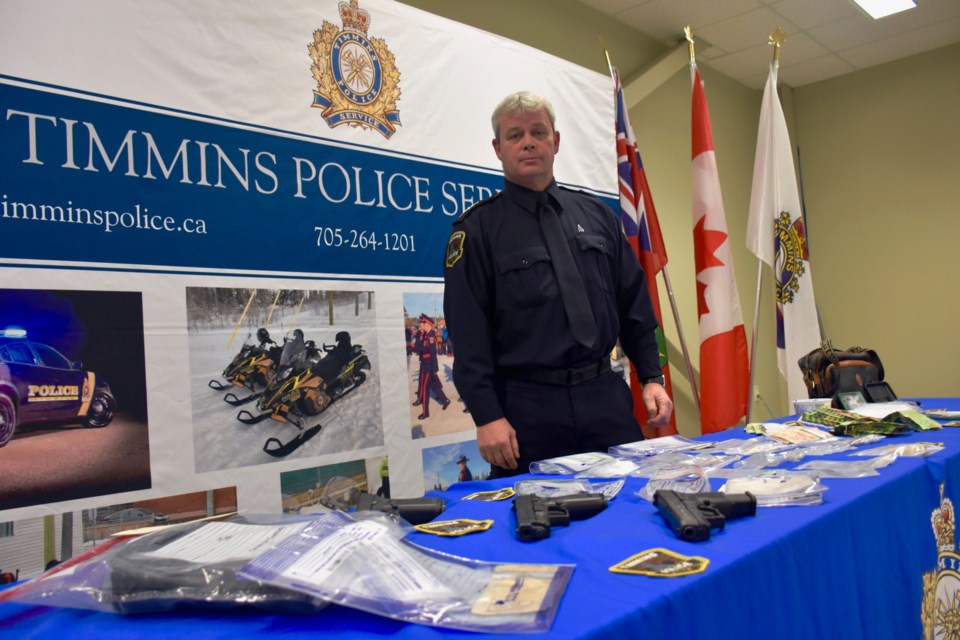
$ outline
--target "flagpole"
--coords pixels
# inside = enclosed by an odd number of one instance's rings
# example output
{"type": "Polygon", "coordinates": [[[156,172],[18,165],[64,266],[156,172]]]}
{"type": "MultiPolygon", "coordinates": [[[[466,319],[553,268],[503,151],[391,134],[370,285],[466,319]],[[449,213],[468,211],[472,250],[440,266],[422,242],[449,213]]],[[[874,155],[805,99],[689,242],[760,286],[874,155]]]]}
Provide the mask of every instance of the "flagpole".
{"type": "MultiPolygon", "coordinates": [[[[746,420],[747,425],[751,422],[753,405],[758,394],[754,394],[755,384],[756,345],[759,325],[760,302],[763,267],[763,262],[758,255],[757,285],[755,298],[754,319],[750,353],[750,398],[746,420]]],[[[768,44],[774,45],[773,59],[771,65],[776,68],[779,64],[781,47],[786,38],[786,35],[779,26],[769,35],[768,44]]]]}
{"type": "Polygon", "coordinates": [[[752,415],[753,405],[758,394],[754,393],[755,386],[755,365],[756,345],[758,332],[761,288],[762,282],[762,271],[763,261],[757,257],[758,264],[757,275],[757,283],[755,299],[754,316],[754,320],[752,332],[750,352],[750,380],[749,384],[750,396],[746,418],[746,424],[750,424],[752,415]]]}
{"type": "Polygon", "coordinates": [[[670,279],[668,273],[666,264],[661,270],[663,277],[675,322],[682,351],[690,382],[694,403],[697,413],[698,421],[701,417],[701,413],[699,393],[693,369],[679,317],[679,313],[670,279]]]}
{"type": "MultiPolygon", "coordinates": [[[[809,232],[809,226],[806,211],[802,171],[802,165],[799,145],[797,145],[797,167],[801,205],[801,209],[804,223],[805,240],[807,244],[808,255],[810,251],[809,232]]],[[[821,342],[826,334],[822,318],[818,305],[815,304],[821,342]]]]}
{"type": "MultiPolygon", "coordinates": [[[[695,407],[697,413],[698,421],[702,421],[702,412],[698,386],[695,374],[680,321],[679,313],[672,286],[666,266],[662,270],[667,291],[678,332],[678,335],[685,364],[687,370],[695,407]]],[[[688,42],[688,50],[691,60],[693,60],[693,45],[692,34],[688,26],[684,29],[688,42]]]]}
{"type": "MultiPolygon", "coordinates": [[[[699,421],[701,417],[701,413],[699,395],[697,384],[681,324],[679,312],[671,282],[669,276],[667,266],[663,265],[661,269],[667,294],[670,301],[671,310],[673,315],[683,356],[689,379],[695,407],[699,421]]],[[[601,36],[601,43],[608,66],[609,71],[612,78],[614,77],[614,70],[609,53],[601,36]]]]}

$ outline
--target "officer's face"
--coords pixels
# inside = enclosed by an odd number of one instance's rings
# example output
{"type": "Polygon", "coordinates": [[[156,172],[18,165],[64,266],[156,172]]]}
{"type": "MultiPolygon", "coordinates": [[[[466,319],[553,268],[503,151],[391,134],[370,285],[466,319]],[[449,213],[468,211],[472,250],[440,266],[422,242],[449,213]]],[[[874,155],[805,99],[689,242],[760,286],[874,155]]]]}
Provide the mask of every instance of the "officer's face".
{"type": "Polygon", "coordinates": [[[502,163],[505,177],[512,182],[537,191],[545,189],[553,178],[553,169],[554,159],[559,147],[559,133],[553,130],[548,116],[543,108],[532,110],[523,110],[505,113],[501,116],[498,138],[493,140],[493,145],[498,157],[502,163]]]}

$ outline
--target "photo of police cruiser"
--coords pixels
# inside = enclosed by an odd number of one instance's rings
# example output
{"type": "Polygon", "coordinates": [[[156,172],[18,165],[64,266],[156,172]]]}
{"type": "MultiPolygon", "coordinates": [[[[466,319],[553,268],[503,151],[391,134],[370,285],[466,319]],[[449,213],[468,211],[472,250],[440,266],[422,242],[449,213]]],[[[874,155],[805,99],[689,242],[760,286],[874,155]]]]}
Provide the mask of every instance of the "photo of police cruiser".
{"type": "Polygon", "coordinates": [[[17,429],[25,426],[46,423],[76,423],[95,428],[105,427],[113,420],[116,409],[116,401],[107,382],[92,371],[84,370],[82,362],[70,360],[50,346],[29,340],[26,330],[19,328],[0,329],[0,448],[8,443],[17,429]]]}

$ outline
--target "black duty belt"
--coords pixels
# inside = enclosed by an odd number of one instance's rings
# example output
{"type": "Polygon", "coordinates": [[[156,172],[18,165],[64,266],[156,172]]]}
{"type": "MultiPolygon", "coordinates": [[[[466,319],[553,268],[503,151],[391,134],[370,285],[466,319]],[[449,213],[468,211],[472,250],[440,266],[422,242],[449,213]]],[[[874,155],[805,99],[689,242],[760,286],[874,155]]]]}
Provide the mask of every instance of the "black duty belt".
{"type": "Polygon", "coordinates": [[[561,386],[574,386],[597,378],[611,370],[610,359],[604,358],[600,362],[578,368],[562,369],[506,369],[501,372],[509,378],[561,386]]]}

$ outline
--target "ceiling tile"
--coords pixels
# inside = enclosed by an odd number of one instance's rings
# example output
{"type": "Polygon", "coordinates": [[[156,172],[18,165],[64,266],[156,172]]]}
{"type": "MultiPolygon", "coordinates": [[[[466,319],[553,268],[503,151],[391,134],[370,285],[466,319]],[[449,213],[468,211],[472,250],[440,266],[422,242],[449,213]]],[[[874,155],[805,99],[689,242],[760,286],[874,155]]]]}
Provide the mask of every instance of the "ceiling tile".
{"type": "MultiPolygon", "coordinates": [[[[752,46],[748,49],[719,56],[701,58],[709,61],[711,67],[751,87],[762,87],[770,63],[773,57],[773,48],[768,44],[752,46]]],[[[809,61],[826,58],[829,53],[826,49],[802,33],[786,39],[781,52],[781,68],[785,68],[787,61],[793,66],[809,61]]],[[[853,67],[847,63],[843,63],[846,72],[852,71],[853,67]]]]}
{"type": "MultiPolygon", "coordinates": [[[[869,43],[886,39],[921,28],[939,24],[951,18],[960,17],[960,10],[953,12],[943,9],[938,5],[932,4],[923,6],[932,10],[928,13],[911,10],[879,20],[872,20],[859,15],[837,21],[809,30],[810,35],[825,45],[835,50],[842,50],[861,46],[869,43]]],[[[953,29],[956,40],[960,40],[960,30],[953,29]]],[[[960,3],[953,0],[959,9],[960,3]]]]}
{"type": "Polygon", "coordinates": [[[796,87],[940,47],[960,42],[960,0],[919,0],[916,8],[875,21],[849,0],[580,0],[667,46],[683,41],[683,27],[690,24],[696,41],[698,58],[718,70],[748,86],[763,87],[771,54],[767,44],[767,36],[778,26],[789,34],[783,49],[781,78],[784,83],[796,87]]]}
{"type": "Polygon", "coordinates": [[[769,8],[802,29],[809,29],[842,19],[859,15],[857,10],[848,0],[774,0],[769,8]]]}
{"type": "Polygon", "coordinates": [[[581,0],[582,3],[599,10],[609,15],[613,15],[618,14],[624,11],[647,3],[654,0],[581,0]]]}
{"type": "Polygon", "coordinates": [[[769,34],[773,32],[778,26],[788,33],[795,33],[800,31],[795,25],[785,22],[782,16],[778,15],[770,9],[765,7],[751,11],[747,14],[702,27],[698,34],[712,44],[732,52],[767,44],[769,34]]]}
{"type": "Polygon", "coordinates": [[[957,42],[957,34],[960,30],[960,18],[941,23],[918,29],[878,41],[864,44],[854,48],[841,50],[838,55],[857,68],[866,68],[917,54],[957,42]]]}
{"type": "Polygon", "coordinates": [[[731,52],[729,52],[719,47],[714,46],[704,41],[695,42],[695,54],[698,59],[709,60],[721,57],[731,52]]]}
{"type": "Polygon", "coordinates": [[[642,5],[622,12],[617,17],[642,32],[664,43],[674,43],[683,40],[683,27],[690,25],[696,38],[701,27],[745,13],[760,6],[759,0],[728,0],[709,2],[702,0],[652,0],[642,5]]]}
{"type": "Polygon", "coordinates": [[[772,56],[766,43],[749,48],[741,50],[709,61],[710,66],[715,69],[736,80],[743,81],[749,77],[766,73],[772,56]]]}

